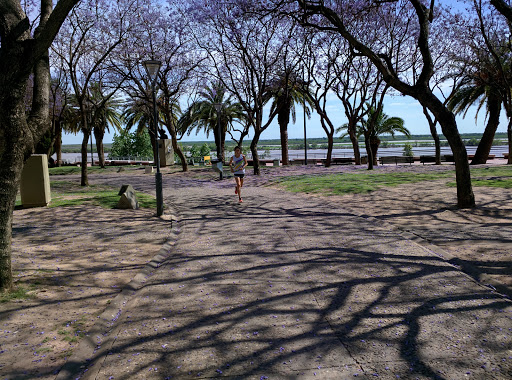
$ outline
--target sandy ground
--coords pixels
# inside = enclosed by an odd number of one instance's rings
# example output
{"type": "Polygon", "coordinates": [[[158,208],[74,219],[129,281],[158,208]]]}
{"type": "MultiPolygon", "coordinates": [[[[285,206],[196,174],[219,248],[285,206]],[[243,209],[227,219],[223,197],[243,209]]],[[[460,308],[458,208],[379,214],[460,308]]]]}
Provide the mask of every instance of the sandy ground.
{"type": "Polygon", "coordinates": [[[94,324],[101,313],[119,292],[159,250],[168,238],[171,224],[168,220],[155,218],[153,210],[108,210],[97,207],[85,206],[81,207],[41,208],[14,211],[12,263],[16,284],[29,289],[30,298],[0,304],[0,369],[1,379],[25,379],[38,378],[53,379],[77,345],[83,334],[94,324]],[[151,232],[147,227],[151,222],[151,232]]]}
{"type": "MultiPolygon", "coordinates": [[[[15,210],[13,226],[13,268],[17,283],[31,289],[32,298],[12,301],[0,304],[0,374],[8,374],[7,379],[40,378],[53,379],[78,343],[84,331],[88,330],[108,304],[157,252],[169,237],[170,220],[156,218],[153,211],[138,210],[130,213],[119,210],[107,210],[88,206],[84,207],[15,210]],[[146,227],[151,223],[151,231],[146,227]]],[[[421,243],[441,248],[446,259],[459,266],[480,281],[512,295],[510,248],[512,241],[512,189],[474,187],[478,208],[466,210],[456,210],[456,188],[446,186],[447,178],[434,181],[387,188],[363,195],[328,196],[325,201],[353,213],[410,233],[421,243]]],[[[268,186],[273,179],[286,175],[319,174],[357,170],[353,165],[328,168],[298,166],[281,168],[263,168],[261,176],[247,175],[246,186],[268,186]]],[[[229,181],[216,181],[217,175],[208,169],[187,173],[173,173],[170,177],[183,186],[194,183],[204,186],[231,186],[229,181]]],[[[454,170],[452,165],[399,166],[387,165],[375,171],[421,171],[454,170]]],[[[116,176],[134,175],[127,171],[116,176]]],[[[306,194],[306,198],[320,195],[306,194]]]]}

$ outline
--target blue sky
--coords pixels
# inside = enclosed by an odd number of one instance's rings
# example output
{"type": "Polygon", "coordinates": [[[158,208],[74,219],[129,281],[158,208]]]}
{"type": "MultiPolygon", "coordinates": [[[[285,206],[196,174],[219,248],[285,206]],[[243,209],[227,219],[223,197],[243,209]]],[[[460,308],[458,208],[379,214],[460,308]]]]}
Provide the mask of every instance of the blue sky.
{"type": "MultiPolygon", "coordinates": [[[[415,100],[411,98],[400,96],[388,96],[385,101],[384,112],[389,116],[398,116],[404,119],[406,128],[413,134],[430,134],[428,123],[422,111],[421,105],[415,100]]],[[[475,123],[475,113],[476,107],[472,108],[464,120],[461,116],[457,117],[458,127],[460,133],[482,133],[485,127],[485,106],[481,111],[478,118],[477,123],[475,123]]],[[[330,117],[336,126],[340,126],[347,121],[341,103],[333,96],[328,103],[328,112],[330,117]]],[[[315,137],[326,137],[320,123],[318,115],[314,113],[311,119],[306,119],[307,136],[312,138],[315,137]]],[[[297,119],[295,125],[289,124],[289,138],[303,138],[303,114],[301,106],[297,106],[297,119]]],[[[268,129],[262,134],[261,139],[279,139],[279,128],[275,120],[268,129]]],[[[72,135],[67,134],[63,136],[63,144],[81,144],[82,140],[82,134],[72,135]]],[[[184,138],[183,141],[204,141],[209,140],[213,142],[213,134],[208,140],[202,132],[196,136],[193,134],[184,138]]],[[[507,121],[503,110],[498,131],[499,132],[506,132],[507,121]]],[[[107,133],[103,142],[108,143],[112,142],[113,133],[107,133]]],[[[249,133],[251,139],[254,133],[249,133]]],[[[439,126],[438,127],[438,133],[441,133],[439,126]]]]}

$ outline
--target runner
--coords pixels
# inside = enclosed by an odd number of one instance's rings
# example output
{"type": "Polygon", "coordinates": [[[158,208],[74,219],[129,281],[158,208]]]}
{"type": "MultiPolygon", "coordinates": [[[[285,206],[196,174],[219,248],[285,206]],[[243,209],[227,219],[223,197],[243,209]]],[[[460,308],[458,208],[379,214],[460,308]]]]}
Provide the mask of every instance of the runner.
{"type": "Polygon", "coordinates": [[[243,185],[245,173],[245,168],[248,164],[245,155],[241,155],[241,148],[237,145],[234,150],[235,155],[231,157],[229,164],[231,170],[234,174],[236,185],[235,190],[235,194],[237,194],[239,198],[239,202],[242,203],[243,201],[241,195],[241,189],[243,185]]]}

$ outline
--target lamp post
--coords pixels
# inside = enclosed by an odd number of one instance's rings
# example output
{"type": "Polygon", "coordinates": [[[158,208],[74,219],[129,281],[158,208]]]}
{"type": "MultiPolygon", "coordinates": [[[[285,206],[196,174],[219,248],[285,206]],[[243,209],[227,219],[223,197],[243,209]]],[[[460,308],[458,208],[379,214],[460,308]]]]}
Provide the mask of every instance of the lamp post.
{"type": "MultiPolygon", "coordinates": [[[[219,165],[222,165],[222,157],[223,151],[222,153],[221,133],[220,112],[222,108],[222,103],[214,103],[213,105],[215,108],[217,112],[217,118],[218,138],[218,153],[219,151],[218,157],[219,161],[221,164],[219,165]]],[[[223,171],[219,169],[219,179],[222,180],[223,178],[223,171]]]]}
{"type": "Polygon", "coordinates": [[[304,162],[306,166],[308,163],[307,152],[308,146],[307,147],[306,127],[306,101],[305,97],[306,95],[305,87],[306,89],[305,80],[305,66],[302,66],[302,74],[303,100],[303,113],[304,133],[304,158],[305,158],[304,162]]]}
{"type": "Polygon", "coordinates": [[[162,180],[162,175],[160,171],[159,146],[158,143],[158,117],[156,99],[156,92],[155,87],[156,81],[161,65],[161,61],[152,60],[148,60],[143,62],[144,67],[149,78],[151,82],[152,90],[153,103],[154,119],[154,131],[156,150],[155,159],[156,161],[157,171],[155,175],[156,192],[157,210],[157,216],[161,216],[163,213],[163,203],[162,180]]]}

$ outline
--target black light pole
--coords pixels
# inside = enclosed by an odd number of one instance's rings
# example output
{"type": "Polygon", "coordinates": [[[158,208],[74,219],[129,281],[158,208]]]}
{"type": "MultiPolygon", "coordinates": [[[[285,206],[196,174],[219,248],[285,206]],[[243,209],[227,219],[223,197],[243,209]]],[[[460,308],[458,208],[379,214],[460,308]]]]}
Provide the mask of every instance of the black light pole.
{"type": "MultiPolygon", "coordinates": [[[[218,138],[218,147],[219,155],[218,159],[222,166],[222,152],[221,133],[220,112],[222,108],[222,103],[215,103],[213,104],[217,112],[217,118],[218,138]]],[[[221,169],[219,172],[220,177],[219,177],[221,181],[223,178],[223,172],[221,169]]]]}
{"type": "Polygon", "coordinates": [[[303,103],[304,131],[304,148],[305,160],[304,162],[306,166],[308,164],[307,159],[307,151],[308,145],[307,147],[306,127],[306,111],[305,86],[305,76],[304,72],[305,66],[303,66],[303,80],[302,84],[303,88],[303,103]]]}
{"type": "Polygon", "coordinates": [[[156,161],[157,171],[155,175],[156,192],[157,210],[157,216],[161,216],[163,213],[163,203],[162,180],[162,175],[160,171],[159,146],[158,141],[158,118],[156,98],[156,92],[155,88],[157,76],[161,66],[161,61],[151,60],[142,62],[145,68],[147,74],[150,79],[152,87],[153,106],[154,116],[154,131],[156,150],[155,159],[156,161]]]}

